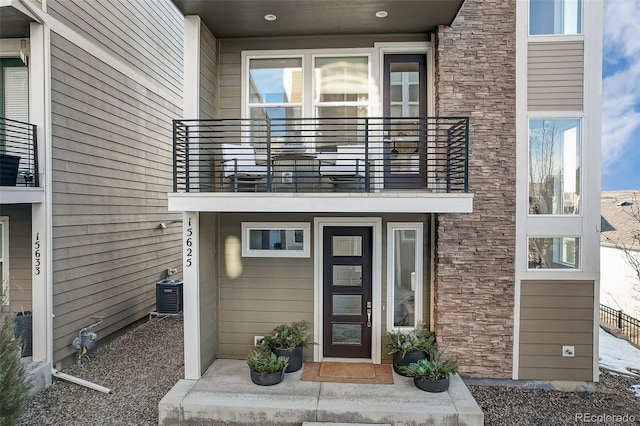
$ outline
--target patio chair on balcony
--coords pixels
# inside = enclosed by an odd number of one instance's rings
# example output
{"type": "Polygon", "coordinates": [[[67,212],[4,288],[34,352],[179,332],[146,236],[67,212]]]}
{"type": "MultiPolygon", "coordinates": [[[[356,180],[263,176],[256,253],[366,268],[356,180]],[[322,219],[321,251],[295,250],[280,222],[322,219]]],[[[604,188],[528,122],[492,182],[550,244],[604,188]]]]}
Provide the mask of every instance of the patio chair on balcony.
{"type": "Polygon", "coordinates": [[[335,163],[324,160],[321,161],[319,170],[321,177],[328,177],[335,185],[343,182],[355,182],[359,184],[364,182],[366,175],[365,148],[364,145],[338,145],[336,150],[335,157],[335,163]]]}
{"type": "Polygon", "coordinates": [[[253,146],[249,144],[222,144],[222,155],[223,153],[221,184],[223,184],[223,178],[231,179],[233,192],[238,192],[240,184],[249,184],[254,186],[254,190],[258,191],[258,184],[268,177],[268,170],[267,165],[260,165],[256,164],[256,154],[253,146]]]}

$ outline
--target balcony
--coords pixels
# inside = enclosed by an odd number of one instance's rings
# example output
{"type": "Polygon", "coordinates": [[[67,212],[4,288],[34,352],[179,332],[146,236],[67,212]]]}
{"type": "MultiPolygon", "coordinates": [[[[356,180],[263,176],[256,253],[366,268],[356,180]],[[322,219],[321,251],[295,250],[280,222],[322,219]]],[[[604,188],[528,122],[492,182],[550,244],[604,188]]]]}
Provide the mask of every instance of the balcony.
{"type": "Polygon", "coordinates": [[[8,119],[0,117],[0,162],[1,166],[0,179],[0,186],[8,186],[39,187],[36,126],[28,123],[8,119]]]}
{"type": "Polygon", "coordinates": [[[436,117],[432,118],[319,118],[315,119],[281,118],[209,120],[174,120],[174,192],[378,192],[386,190],[422,190],[434,192],[468,192],[468,117],[436,117]]]}

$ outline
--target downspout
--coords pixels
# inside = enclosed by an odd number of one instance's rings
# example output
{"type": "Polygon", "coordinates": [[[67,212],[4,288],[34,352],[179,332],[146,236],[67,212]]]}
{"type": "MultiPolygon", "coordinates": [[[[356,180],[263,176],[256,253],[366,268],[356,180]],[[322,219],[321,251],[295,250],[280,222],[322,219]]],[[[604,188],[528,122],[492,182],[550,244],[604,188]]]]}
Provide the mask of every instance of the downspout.
{"type": "MultiPolygon", "coordinates": [[[[46,13],[36,7],[27,0],[18,0],[24,7],[31,12],[38,22],[43,26],[44,74],[44,141],[43,145],[45,149],[44,156],[45,160],[44,177],[44,184],[45,200],[46,222],[45,227],[46,231],[46,255],[44,260],[46,267],[46,286],[45,295],[47,312],[45,316],[46,320],[46,360],[53,365],[53,292],[52,285],[53,281],[52,264],[52,234],[51,230],[52,222],[52,168],[51,149],[52,145],[51,138],[51,118],[52,114],[51,103],[51,69],[50,36],[50,25],[47,20],[46,13]]],[[[52,367],[51,375],[105,393],[109,393],[110,389],[58,371],[52,367]]],[[[46,0],[43,0],[43,7],[46,11],[46,0]]]]}

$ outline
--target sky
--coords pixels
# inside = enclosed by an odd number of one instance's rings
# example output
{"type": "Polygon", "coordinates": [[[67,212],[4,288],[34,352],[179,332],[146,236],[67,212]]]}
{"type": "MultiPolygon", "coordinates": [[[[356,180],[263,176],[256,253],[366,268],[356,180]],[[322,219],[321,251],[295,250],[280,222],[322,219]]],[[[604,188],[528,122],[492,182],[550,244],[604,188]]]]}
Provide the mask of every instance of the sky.
{"type": "Polygon", "coordinates": [[[632,189],[640,190],[640,11],[640,0],[605,0],[604,23],[602,130],[602,191],[632,189]]]}

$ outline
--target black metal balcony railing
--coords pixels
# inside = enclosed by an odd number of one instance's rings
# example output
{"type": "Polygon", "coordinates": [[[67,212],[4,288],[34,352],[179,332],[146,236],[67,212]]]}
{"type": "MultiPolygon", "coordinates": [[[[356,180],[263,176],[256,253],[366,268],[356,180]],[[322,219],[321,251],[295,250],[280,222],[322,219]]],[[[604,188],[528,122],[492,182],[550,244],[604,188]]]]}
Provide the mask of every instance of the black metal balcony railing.
{"type": "Polygon", "coordinates": [[[36,126],[28,123],[13,120],[0,117],[0,186],[20,186],[39,187],[38,170],[38,164],[36,126]]]}
{"type": "Polygon", "coordinates": [[[384,190],[426,190],[434,192],[468,192],[468,149],[469,119],[465,117],[426,117],[422,118],[301,118],[174,120],[174,192],[378,192],[384,190]]]}

